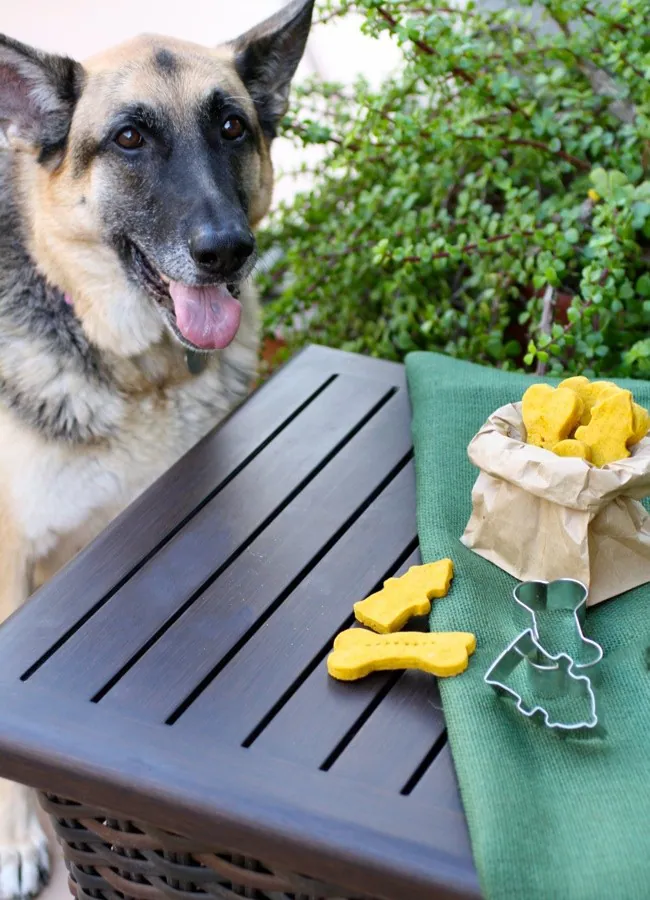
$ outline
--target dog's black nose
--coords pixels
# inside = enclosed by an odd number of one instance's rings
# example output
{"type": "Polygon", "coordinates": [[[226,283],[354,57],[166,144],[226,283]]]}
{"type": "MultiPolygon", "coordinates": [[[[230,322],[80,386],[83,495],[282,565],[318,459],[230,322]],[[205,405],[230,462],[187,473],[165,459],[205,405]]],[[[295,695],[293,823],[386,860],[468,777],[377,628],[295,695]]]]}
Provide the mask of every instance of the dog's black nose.
{"type": "Polygon", "coordinates": [[[210,224],[204,224],[195,228],[189,238],[189,246],[191,254],[196,264],[204,270],[227,277],[237,272],[253,252],[255,245],[254,237],[249,229],[240,227],[221,230],[210,224]]]}

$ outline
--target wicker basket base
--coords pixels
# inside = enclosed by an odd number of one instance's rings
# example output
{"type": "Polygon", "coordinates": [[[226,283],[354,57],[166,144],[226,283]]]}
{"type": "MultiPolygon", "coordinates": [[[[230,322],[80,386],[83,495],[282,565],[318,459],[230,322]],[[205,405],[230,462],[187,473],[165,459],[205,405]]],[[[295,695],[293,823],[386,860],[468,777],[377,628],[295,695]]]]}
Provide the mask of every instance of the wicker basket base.
{"type": "Polygon", "coordinates": [[[198,846],[196,841],[138,822],[114,818],[104,811],[50,794],[40,794],[41,804],[50,816],[63,851],[68,871],[71,894],[80,900],[197,900],[197,895],[222,900],[245,897],[255,900],[361,900],[359,895],[352,897],[340,889],[294,873],[280,871],[262,863],[224,850],[198,846]]]}

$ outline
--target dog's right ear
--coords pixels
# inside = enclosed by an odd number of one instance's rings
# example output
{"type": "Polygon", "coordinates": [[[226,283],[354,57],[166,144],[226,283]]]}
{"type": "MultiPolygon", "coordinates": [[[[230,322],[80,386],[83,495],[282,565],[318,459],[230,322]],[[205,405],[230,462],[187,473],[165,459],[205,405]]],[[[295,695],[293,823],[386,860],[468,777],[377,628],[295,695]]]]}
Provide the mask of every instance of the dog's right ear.
{"type": "Polygon", "coordinates": [[[0,34],[0,125],[10,142],[15,139],[38,150],[40,162],[51,164],[61,157],[66,141],[74,108],[83,86],[84,74],[82,66],[69,58],[45,53],[0,34]]]}

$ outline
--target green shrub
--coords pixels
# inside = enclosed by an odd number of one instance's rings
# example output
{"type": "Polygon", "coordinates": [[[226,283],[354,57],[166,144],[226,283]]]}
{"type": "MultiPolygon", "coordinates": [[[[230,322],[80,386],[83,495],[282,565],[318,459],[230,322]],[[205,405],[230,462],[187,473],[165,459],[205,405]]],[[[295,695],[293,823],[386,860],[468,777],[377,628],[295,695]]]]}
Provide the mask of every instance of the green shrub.
{"type": "Polygon", "coordinates": [[[293,346],[310,340],[397,360],[413,349],[430,349],[508,369],[646,376],[650,369],[650,0],[620,0],[606,5],[597,0],[543,0],[550,31],[531,23],[527,3],[494,12],[471,3],[463,10],[420,0],[334,0],[320,7],[321,18],[361,12],[368,35],[391,31],[404,59],[398,74],[374,91],[362,79],[352,88],[314,82],[298,90],[283,133],[305,145],[322,144],[327,154],[315,173],[313,188],[277,210],[261,236],[262,248],[279,247],[284,256],[260,277],[269,332],[283,328],[293,346]],[[309,310],[309,327],[295,329],[292,322],[309,310]]]}

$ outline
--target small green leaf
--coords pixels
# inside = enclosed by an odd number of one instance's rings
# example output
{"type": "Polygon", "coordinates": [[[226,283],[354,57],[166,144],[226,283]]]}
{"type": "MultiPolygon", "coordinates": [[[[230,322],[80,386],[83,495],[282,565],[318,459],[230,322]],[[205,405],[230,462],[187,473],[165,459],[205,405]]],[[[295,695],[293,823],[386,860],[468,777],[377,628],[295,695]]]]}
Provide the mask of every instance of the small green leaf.
{"type": "Polygon", "coordinates": [[[637,293],[644,297],[650,297],[650,273],[646,272],[639,277],[636,282],[635,287],[637,293]]]}

